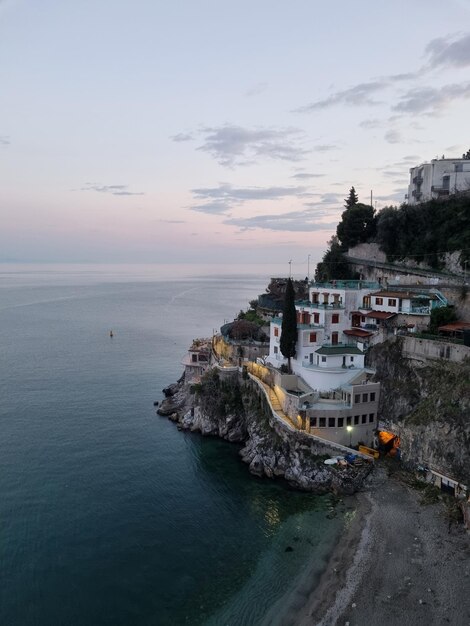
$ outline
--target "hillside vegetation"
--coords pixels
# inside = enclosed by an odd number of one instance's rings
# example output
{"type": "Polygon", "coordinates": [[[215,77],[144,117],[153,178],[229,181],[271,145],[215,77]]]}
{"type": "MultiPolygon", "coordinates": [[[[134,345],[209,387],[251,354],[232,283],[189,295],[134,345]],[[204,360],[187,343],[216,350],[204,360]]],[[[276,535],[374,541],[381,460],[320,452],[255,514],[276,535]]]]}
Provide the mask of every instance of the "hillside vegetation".
{"type": "Polygon", "coordinates": [[[462,269],[470,259],[470,193],[464,193],[456,195],[444,200],[434,200],[416,205],[403,204],[399,207],[388,206],[376,213],[372,207],[357,202],[357,196],[351,195],[346,199],[345,210],[337,227],[336,235],[330,241],[323,258],[317,267],[316,280],[346,279],[354,278],[344,256],[348,249],[360,243],[377,243],[390,262],[401,262],[410,259],[416,262],[425,264],[435,269],[444,268],[446,253],[460,252],[460,262],[462,269]]]}

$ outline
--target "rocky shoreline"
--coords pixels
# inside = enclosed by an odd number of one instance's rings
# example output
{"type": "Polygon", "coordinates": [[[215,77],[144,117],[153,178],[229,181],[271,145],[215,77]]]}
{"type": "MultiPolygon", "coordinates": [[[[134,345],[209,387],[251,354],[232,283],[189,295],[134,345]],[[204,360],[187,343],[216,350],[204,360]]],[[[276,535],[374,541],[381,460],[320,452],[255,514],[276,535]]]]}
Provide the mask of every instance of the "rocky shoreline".
{"type": "Polygon", "coordinates": [[[200,383],[191,385],[182,378],[164,390],[165,398],[156,412],[175,422],[179,429],[200,433],[205,436],[216,436],[231,442],[243,444],[240,453],[241,459],[248,464],[251,473],[269,478],[282,477],[294,488],[319,494],[329,493],[342,494],[352,494],[360,490],[373,465],[367,462],[360,466],[329,466],[324,463],[325,459],[336,455],[337,451],[326,443],[320,443],[302,432],[289,430],[274,420],[265,398],[254,383],[237,373],[228,379],[222,379],[215,370],[209,370],[200,383]]]}

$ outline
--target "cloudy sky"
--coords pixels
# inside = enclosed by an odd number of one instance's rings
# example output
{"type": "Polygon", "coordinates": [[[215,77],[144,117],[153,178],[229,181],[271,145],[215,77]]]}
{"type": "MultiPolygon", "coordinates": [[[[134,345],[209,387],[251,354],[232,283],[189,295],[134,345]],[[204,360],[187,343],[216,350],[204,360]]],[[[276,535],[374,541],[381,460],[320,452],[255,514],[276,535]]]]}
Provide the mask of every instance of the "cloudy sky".
{"type": "Polygon", "coordinates": [[[78,0],[0,0],[0,213],[0,261],[50,262],[283,263],[291,259],[300,269],[309,256],[317,260],[334,231],[350,186],[354,185],[362,201],[368,201],[372,189],[377,208],[404,201],[409,167],[438,156],[459,156],[470,147],[470,0],[397,0],[389,3],[366,0],[327,2],[267,0],[78,0]]]}

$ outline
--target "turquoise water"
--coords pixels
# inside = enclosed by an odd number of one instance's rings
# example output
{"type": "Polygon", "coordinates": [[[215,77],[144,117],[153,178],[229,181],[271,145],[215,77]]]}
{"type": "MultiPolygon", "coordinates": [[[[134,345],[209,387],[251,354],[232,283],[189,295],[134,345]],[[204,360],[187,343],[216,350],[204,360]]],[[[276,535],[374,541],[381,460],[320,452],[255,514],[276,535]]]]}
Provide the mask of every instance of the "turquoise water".
{"type": "Polygon", "coordinates": [[[179,362],[193,337],[208,336],[267,286],[268,276],[171,279],[135,269],[109,273],[98,270],[24,271],[5,266],[0,269],[0,555],[1,561],[0,624],[28,626],[85,625],[260,624],[274,608],[278,616],[308,560],[315,558],[320,569],[341,528],[341,519],[327,520],[328,499],[294,492],[281,483],[253,478],[238,458],[238,446],[178,431],[172,423],[155,415],[153,401],[161,398],[161,389],[178,378],[182,370],[179,362]]]}

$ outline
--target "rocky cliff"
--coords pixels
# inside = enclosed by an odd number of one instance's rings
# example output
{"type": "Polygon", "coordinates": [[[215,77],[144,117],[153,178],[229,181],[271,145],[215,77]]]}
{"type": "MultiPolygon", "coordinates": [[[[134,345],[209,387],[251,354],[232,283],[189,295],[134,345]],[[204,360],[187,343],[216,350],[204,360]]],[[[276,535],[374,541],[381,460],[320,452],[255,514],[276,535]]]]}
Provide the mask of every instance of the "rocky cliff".
{"type": "Polygon", "coordinates": [[[429,360],[423,363],[403,356],[401,338],[396,339],[374,347],[368,352],[368,364],[376,369],[375,379],[382,383],[379,410],[380,419],[394,432],[399,434],[403,461],[411,465],[427,465],[466,484],[470,484],[470,363],[468,359],[462,363],[453,363],[443,360],[429,360]]]}
{"type": "Polygon", "coordinates": [[[373,465],[368,463],[360,467],[352,466],[344,467],[324,465],[324,459],[336,454],[335,449],[316,441],[299,431],[290,431],[277,421],[272,415],[264,395],[255,384],[236,375],[230,380],[221,380],[216,370],[211,370],[203,379],[201,384],[189,386],[182,381],[173,387],[173,394],[164,401],[157,411],[161,415],[166,415],[178,424],[178,428],[199,432],[205,435],[212,435],[243,444],[240,454],[243,461],[247,463],[251,472],[260,476],[285,478],[293,487],[319,494],[330,492],[341,494],[350,494],[360,489],[365,478],[373,465]]]}

